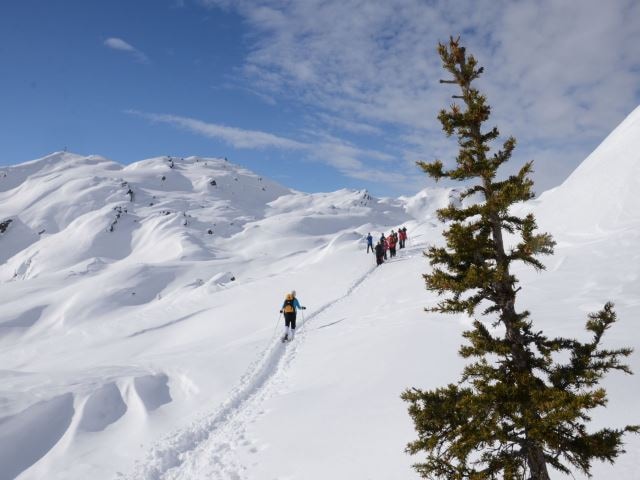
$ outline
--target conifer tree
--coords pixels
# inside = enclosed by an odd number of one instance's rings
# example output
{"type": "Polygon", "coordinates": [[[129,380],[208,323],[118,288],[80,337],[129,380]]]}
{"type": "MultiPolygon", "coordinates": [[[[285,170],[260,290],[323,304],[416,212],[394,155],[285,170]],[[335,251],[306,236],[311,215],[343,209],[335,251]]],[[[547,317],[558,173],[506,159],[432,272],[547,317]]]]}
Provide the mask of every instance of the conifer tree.
{"type": "Polygon", "coordinates": [[[480,199],[463,206],[451,205],[438,211],[439,220],[448,224],[444,234],[446,247],[431,246],[425,253],[434,269],[424,276],[427,289],[444,297],[431,311],[472,315],[478,310],[490,320],[488,325],[476,319],[472,329],[462,334],[468,343],[462,346],[459,353],[473,362],[466,366],[458,383],[433,390],[407,389],[401,396],[407,403],[419,438],[406,446],[410,454],[426,453],[426,459],[413,467],[425,478],[454,480],[463,479],[548,480],[551,468],[568,475],[572,468],[589,474],[593,459],[612,461],[623,451],[622,436],[627,432],[638,432],[638,425],[588,432],[590,410],[607,405],[606,391],[598,384],[606,372],[613,370],[632,373],[622,360],[633,351],[628,348],[609,350],[602,347],[603,334],[616,320],[613,304],[607,303],[602,310],[589,316],[586,326],[592,338],[587,343],[568,338],[550,338],[535,330],[527,312],[516,309],[518,281],[511,271],[512,262],[523,262],[538,270],[545,269],[538,256],[552,254],[555,242],[549,234],[537,232],[533,214],[520,217],[510,212],[512,204],[532,199],[531,163],[526,163],[517,174],[502,180],[497,179],[498,168],[511,158],[516,142],[509,137],[495,153],[490,153],[491,143],[499,137],[498,129],[484,127],[491,113],[485,97],[472,84],[484,70],[455,38],[448,42],[437,46],[443,65],[453,78],[440,82],[459,86],[461,92],[453,97],[462,101],[439,113],[439,119],[447,136],[457,135],[459,147],[455,168],[447,170],[439,160],[429,163],[420,162],[419,166],[435,180],[445,178],[468,182],[462,199],[472,196],[480,199]]]}

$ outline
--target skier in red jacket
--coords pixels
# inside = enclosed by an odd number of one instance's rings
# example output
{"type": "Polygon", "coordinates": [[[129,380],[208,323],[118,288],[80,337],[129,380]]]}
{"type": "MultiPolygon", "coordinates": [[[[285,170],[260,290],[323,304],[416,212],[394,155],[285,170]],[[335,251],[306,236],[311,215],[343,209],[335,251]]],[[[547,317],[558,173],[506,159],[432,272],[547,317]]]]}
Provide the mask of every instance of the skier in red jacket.
{"type": "Polygon", "coordinates": [[[390,257],[392,258],[396,256],[396,239],[395,232],[392,230],[391,234],[387,237],[387,240],[390,253],[390,257]]]}
{"type": "Polygon", "coordinates": [[[399,228],[398,232],[399,238],[399,248],[401,249],[405,248],[406,233],[406,229],[402,228],[399,228]]]}

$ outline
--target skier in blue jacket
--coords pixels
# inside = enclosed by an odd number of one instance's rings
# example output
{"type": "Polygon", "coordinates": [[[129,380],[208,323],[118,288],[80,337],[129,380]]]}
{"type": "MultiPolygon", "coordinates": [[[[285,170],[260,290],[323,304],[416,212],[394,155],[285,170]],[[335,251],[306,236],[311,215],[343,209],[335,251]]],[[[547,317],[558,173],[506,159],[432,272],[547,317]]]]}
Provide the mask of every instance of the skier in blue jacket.
{"type": "Polygon", "coordinates": [[[373,240],[371,233],[368,233],[368,236],[366,237],[367,243],[367,253],[369,253],[369,249],[371,249],[371,252],[374,253],[373,240]]]}
{"type": "Polygon", "coordinates": [[[298,309],[304,310],[307,308],[300,305],[296,296],[295,289],[291,293],[287,294],[283,303],[280,313],[284,313],[285,323],[285,333],[281,340],[284,342],[293,340],[295,334],[296,322],[296,314],[298,309]]]}

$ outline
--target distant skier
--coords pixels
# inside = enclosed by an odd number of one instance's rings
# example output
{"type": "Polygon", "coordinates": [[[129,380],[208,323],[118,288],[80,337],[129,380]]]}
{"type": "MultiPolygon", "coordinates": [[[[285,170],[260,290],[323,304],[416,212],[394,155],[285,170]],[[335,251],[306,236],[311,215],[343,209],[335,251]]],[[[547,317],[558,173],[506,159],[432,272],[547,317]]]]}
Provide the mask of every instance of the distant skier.
{"type": "Polygon", "coordinates": [[[133,202],[134,198],[134,193],[132,189],[130,187],[127,192],[126,192],[130,199],[130,202],[133,202]]]}
{"type": "Polygon", "coordinates": [[[367,243],[367,253],[368,255],[370,248],[372,253],[373,251],[374,253],[373,238],[371,234],[372,233],[368,233],[368,236],[366,237],[367,243]]]}
{"type": "Polygon", "coordinates": [[[380,266],[383,262],[384,252],[384,248],[381,240],[376,244],[375,248],[376,262],[377,266],[380,266]]]}
{"type": "Polygon", "coordinates": [[[380,242],[383,248],[383,254],[384,260],[387,260],[387,255],[388,245],[387,240],[385,237],[384,233],[382,233],[380,238],[380,242]]]}
{"type": "Polygon", "coordinates": [[[397,238],[395,232],[392,230],[387,240],[390,254],[390,257],[393,258],[396,256],[396,246],[397,238]]]}
{"type": "Polygon", "coordinates": [[[405,248],[405,244],[406,236],[405,229],[402,227],[398,229],[399,241],[399,249],[401,249],[405,248]]]}
{"type": "Polygon", "coordinates": [[[407,229],[408,228],[404,227],[402,229],[403,238],[403,242],[402,243],[404,249],[405,247],[406,241],[408,237],[407,233],[407,229]]]}
{"type": "Polygon", "coordinates": [[[285,332],[281,340],[282,342],[291,341],[294,339],[296,324],[296,316],[298,308],[305,311],[306,307],[300,305],[296,296],[295,289],[291,293],[287,294],[283,303],[280,313],[284,313],[285,325],[285,332]]]}

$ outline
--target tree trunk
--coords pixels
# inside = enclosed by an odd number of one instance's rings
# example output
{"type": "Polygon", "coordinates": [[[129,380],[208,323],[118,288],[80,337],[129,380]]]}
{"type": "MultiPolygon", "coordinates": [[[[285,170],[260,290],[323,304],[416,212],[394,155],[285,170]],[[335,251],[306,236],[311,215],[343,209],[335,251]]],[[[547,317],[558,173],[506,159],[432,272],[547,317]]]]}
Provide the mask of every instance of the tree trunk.
{"type": "MultiPolygon", "coordinates": [[[[515,367],[522,372],[532,376],[531,368],[527,361],[527,357],[520,329],[516,327],[515,323],[518,316],[515,309],[515,301],[516,293],[507,278],[509,274],[509,264],[504,247],[501,224],[497,212],[492,212],[490,219],[492,234],[495,243],[497,266],[503,271],[505,278],[497,288],[501,298],[501,318],[506,330],[505,335],[510,344],[515,367]]],[[[529,444],[527,450],[527,462],[531,473],[530,480],[550,480],[542,447],[536,444],[529,444]]],[[[490,180],[484,178],[485,191],[491,192],[490,180]]]]}
{"type": "Polygon", "coordinates": [[[550,480],[543,452],[540,447],[534,446],[528,449],[527,462],[531,472],[530,480],[550,480]]]}

